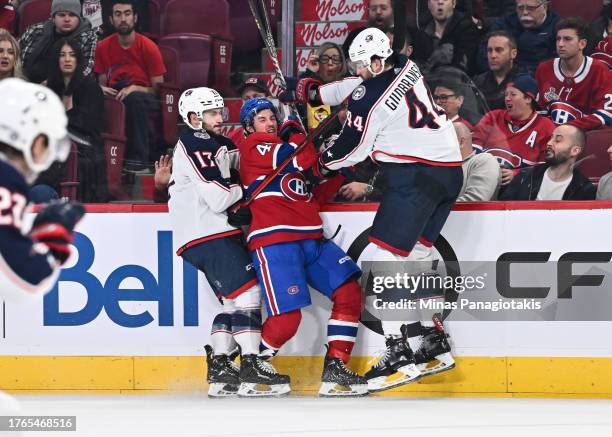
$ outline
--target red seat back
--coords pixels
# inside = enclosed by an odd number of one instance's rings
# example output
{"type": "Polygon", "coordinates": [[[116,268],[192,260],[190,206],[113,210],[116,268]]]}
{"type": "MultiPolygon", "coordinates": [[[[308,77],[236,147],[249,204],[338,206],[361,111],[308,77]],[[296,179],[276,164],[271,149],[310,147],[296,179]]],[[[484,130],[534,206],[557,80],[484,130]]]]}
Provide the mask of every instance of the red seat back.
{"type": "Polygon", "coordinates": [[[45,21],[50,18],[52,0],[31,0],[24,4],[20,11],[18,31],[20,36],[30,25],[45,21]]]}
{"type": "Polygon", "coordinates": [[[159,47],[169,47],[175,50],[178,54],[179,63],[177,74],[179,79],[178,86],[183,89],[194,87],[207,86],[211,67],[211,61],[212,39],[209,35],[191,34],[176,34],[162,37],[159,41],[159,47]]]}
{"type": "Polygon", "coordinates": [[[600,177],[607,173],[611,170],[610,157],[607,151],[612,144],[612,129],[602,129],[587,132],[587,146],[582,155],[586,158],[579,163],[578,168],[582,173],[594,182],[598,181],[600,177]]]}
{"type": "Polygon", "coordinates": [[[244,51],[249,51],[260,50],[263,46],[263,42],[248,5],[248,0],[229,0],[230,8],[230,26],[233,39],[233,45],[238,49],[244,51]]]}
{"type": "Polygon", "coordinates": [[[229,6],[226,0],[170,0],[166,5],[163,12],[162,21],[162,35],[168,35],[182,33],[200,33],[230,39],[229,10],[229,6]]]}
{"type": "Polygon", "coordinates": [[[167,71],[164,76],[164,82],[176,84],[180,83],[179,68],[180,61],[178,51],[174,48],[167,46],[159,46],[163,61],[167,71]]]}
{"type": "Polygon", "coordinates": [[[106,125],[102,136],[104,141],[108,186],[109,193],[115,198],[121,200],[128,198],[123,190],[121,180],[126,141],[125,134],[125,107],[123,103],[111,97],[105,97],[104,101],[106,117],[106,125]]]}

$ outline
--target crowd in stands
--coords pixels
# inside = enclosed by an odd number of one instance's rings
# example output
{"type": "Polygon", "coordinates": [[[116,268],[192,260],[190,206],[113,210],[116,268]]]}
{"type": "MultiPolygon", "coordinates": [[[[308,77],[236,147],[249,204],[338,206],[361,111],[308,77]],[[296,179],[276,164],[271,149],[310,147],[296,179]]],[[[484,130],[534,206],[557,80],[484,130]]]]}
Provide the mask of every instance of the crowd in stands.
{"type": "MultiPolygon", "coordinates": [[[[569,200],[612,199],[612,174],[583,174],[580,167],[595,159],[601,160],[605,149],[612,156],[612,2],[608,0],[584,0],[601,4],[601,14],[589,24],[579,17],[561,16],[547,0],[430,0],[417,2],[416,11],[399,10],[406,17],[405,32],[394,29],[398,0],[369,0],[367,22],[350,32],[342,45],[324,41],[309,57],[305,71],[295,78],[286,78],[290,87],[303,78],[326,84],[351,76],[348,55],[349,44],[363,28],[374,25],[390,35],[395,50],[408,56],[425,74],[434,100],[454,123],[461,148],[465,180],[459,201],[514,200],[569,200]],[[606,146],[597,143],[598,153],[592,151],[590,132],[609,129],[606,146]]],[[[171,157],[166,151],[173,147],[160,132],[160,88],[170,72],[154,35],[149,34],[148,0],[50,0],[50,18],[24,27],[19,17],[33,0],[0,0],[0,79],[18,77],[48,86],[63,99],[78,160],[78,199],[87,202],[108,202],[118,198],[108,190],[107,157],[103,135],[107,125],[105,103],[112,98],[125,106],[125,153],[122,174],[154,179],[156,201],[166,201],[165,188],[171,173],[171,157]]],[[[376,163],[368,160],[355,168],[337,194],[335,201],[377,201],[382,197],[386,184],[376,163]]],[[[236,81],[235,94],[244,101],[254,97],[272,97],[266,80],[255,76],[236,81]]],[[[51,167],[38,181],[40,193],[61,194],[67,164],[51,167]]],[[[311,128],[336,108],[302,104],[296,107],[306,126],[311,128]]],[[[341,128],[344,114],[315,143],[320,146],[341,128]]],[[[242,141],[244,133],[236,128],[229,135],[234,142],[242,141]]]]}

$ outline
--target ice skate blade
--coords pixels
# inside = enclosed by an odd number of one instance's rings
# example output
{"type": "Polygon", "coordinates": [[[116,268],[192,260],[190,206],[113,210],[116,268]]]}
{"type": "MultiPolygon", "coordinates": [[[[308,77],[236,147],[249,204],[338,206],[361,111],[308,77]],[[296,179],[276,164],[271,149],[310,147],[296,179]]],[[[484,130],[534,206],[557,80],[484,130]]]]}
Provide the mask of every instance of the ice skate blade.
{"type": "Polygon", "coordinates": [[[249,398],[254,397],[278,397],[288,395],[291,389],[289,384],[266,385],[254,383],[241,383],[237,393],[239,397],[249,398]]]}
{"type": "Polygon", "coordinates": [[[374,393],[391,389],[405,385],[419,380],[423,376],[414,364],[410,364],[400,368],[393,374],[389,376],[382,376],[368,380],[368,390],[370,393],[374,393]]]}
{"type": "Polygon", "coordinates": [[[453,369],[456,365],[451,353],[446,353],[436,356],[434,360],[428,363],[424,363],[417,365],[418,370],[419,369],[423,376],[429,376],[453,369]]]}
{"type": "Polygon", "coordinates": [[[364,396],[368,395],[368,384],[356,384],[349,386],[343,386],[338,384],[334,382],[322,382],[319,392],[319,397],[357,397],[364,396]]]}
{"type": "Polygon", "coordinates": [[[238,393],[239,386],[237,384],[221,383],[209,383],[208,398],[219,398],[236,397],[238,393]]]}

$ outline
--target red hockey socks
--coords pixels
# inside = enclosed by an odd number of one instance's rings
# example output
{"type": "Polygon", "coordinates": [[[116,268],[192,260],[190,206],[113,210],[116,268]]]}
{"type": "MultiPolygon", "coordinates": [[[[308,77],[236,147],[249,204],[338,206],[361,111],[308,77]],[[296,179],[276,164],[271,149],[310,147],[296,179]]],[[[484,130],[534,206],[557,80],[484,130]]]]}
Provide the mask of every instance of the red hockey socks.
{"type": "Polygon", "coordinates": [[[260,350],[260,355],[274,356],[282,346],[295,335],[299,326],[301,319],[301,311],[298,309],[289,312],[268,317],[262,326],[260,350]]]}
{"type": "Polygon", "coordinates": [[[327,331],[329,349],[327,355],[332,357],[339,358],[345,363],[347,363],[353,348],[358,331],[359,319],[362,308],[362,297],[361,288],[358,282],[354,279],[345,283],[334,291],[332,297],[333,305],[327,331]]]}

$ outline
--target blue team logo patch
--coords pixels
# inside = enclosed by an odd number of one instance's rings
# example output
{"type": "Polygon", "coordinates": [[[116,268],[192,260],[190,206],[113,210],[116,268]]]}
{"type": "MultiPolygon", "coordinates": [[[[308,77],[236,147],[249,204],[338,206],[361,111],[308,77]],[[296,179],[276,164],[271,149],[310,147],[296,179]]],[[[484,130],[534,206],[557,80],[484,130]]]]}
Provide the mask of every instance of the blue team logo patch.
{"type": "Polygon", "coordinates": [[[310,199],[310,195],[304,176],[300,173],[288,173],[282,177],[280,184],[281,191],[284,196],[293,201],[307,201],[310,199]]]}
{"type": "Polygon", "coordinates": [[[293,295],[297,294],[299,291],[299,286],[295,285],[289,287],[288,288],[287,290],[288,294],[293,295]]]}
{"type": "Polygon", "coordinates": [[[198,138],[206,140],[206,139],[210,139],[209,133],[203,132],[198,131],[194,133],[194,135],[197,139],[198,138]]]}
{"type": "Polygon", "coordinates": [[[360,85],[354,90],[351,97],[355,101],[362,99],[365,96],[366,92],[366,88],[362,85],[360,85]]]}

